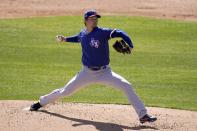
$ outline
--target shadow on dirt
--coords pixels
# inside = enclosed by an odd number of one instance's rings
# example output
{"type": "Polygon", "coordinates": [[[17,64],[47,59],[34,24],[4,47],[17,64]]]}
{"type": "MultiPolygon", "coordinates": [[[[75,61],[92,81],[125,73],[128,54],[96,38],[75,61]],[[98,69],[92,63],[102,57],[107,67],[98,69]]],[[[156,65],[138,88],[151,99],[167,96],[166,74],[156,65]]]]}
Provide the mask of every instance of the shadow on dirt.
{"type": "Polygon", "coordinates": [[[147,129],[158,130],[157,128],[149,126],[141,125],[140,125],[136,127],[130,127],[123,125],[122,125],[111,123],[100,122],[87,120],[75,118],[65,116],[60,114],[54,113],[44,110],[40,110],[39,112],[40,112],[52,115],[53,116],[59,117],[60,118],[69,120],[74,121],[79,123],[71,125],[75,127],[78,126],[88,125],[92,125],[99,131],[123,131],[124,129],[137,130],[142,130],[147,129]]]}

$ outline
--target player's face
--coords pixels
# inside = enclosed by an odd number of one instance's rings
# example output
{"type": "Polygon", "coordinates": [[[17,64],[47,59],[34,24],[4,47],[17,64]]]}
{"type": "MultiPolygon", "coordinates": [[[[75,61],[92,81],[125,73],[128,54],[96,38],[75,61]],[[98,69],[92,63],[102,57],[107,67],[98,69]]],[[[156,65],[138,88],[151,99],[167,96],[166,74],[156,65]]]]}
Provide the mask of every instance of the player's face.
{"type": "Polygon", "coordinates": [[[86,21],[86,26],[91,27],[93,28],[97,26],[98,20],[99,19],[95,16],[91,17],[89,17],[86,21]]]}

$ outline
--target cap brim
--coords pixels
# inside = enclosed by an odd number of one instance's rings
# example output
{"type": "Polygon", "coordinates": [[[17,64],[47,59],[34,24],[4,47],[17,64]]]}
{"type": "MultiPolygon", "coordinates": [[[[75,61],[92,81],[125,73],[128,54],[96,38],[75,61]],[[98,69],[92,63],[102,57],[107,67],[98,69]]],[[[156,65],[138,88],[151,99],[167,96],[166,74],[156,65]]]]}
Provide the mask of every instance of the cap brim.
{"type": "Polygon", "coordinates": [[[99,15],[92,15],[88,17],[92,17],[96,16],[97,18],[101,18],[101,16],[99,15]]]}

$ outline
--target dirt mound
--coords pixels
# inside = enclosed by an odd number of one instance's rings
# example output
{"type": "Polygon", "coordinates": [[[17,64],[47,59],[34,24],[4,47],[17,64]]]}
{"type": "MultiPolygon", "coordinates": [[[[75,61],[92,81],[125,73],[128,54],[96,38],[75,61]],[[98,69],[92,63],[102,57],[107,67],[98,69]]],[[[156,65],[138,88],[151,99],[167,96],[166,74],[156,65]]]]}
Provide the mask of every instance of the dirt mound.
{"type": "Polygon", "coordinates": [[[94,8],[98,10],[103,15],[123,15],[140,16],[144,16],[162,18],[178,19],[185,20],[190,20],[197,21],[197,0],[83,0],[85,1],[79,0],[1,0],[0,5],[0,18],[9,18],[24,17],[41,16],[45,16],[68,15],[82,15],[85,10],[94,8]]]}
{"type": "Polygon", "coordinates": [[[34,102],[30,101],[0,101],[0,108],[1,106],[0,115],[0,130],[3,131],[39,131],[64,131],[62,130],[69,131],[115,131],[138,130],[178,130],[197,131],[197,112],[188,111],[171,109],[157,108],[149,107],[148,110],[150,113],[158,117],[158,121],[154,123],[140,124],[136,115],[132,107],[128,105],[123,105],[91,104],[61,103],[51,104],[40,111],[36,112],[31,112],[23,109],[30,106],[34,102]]]}

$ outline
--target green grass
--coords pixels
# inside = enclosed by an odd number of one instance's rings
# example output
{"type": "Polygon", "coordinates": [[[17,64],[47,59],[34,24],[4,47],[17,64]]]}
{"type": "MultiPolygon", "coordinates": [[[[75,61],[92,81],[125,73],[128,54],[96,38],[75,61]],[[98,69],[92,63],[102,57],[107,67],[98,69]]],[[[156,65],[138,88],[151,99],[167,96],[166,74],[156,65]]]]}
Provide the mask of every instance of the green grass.
{"type": "MultiPolygon", "coordinates": [[[[193,110],[197,111],[197,23],[193,22],[184,22],[168,20],[159,20],[139,17],[110,16],[100,19],[100,26],[104,27],[117,28],[124,30],[131,36],[135,47],[133,55],[124,56],[117,53],[111,48],[111,66],[113,70],[128,79],[133,84],[134,88],[137,93],[147,106],[154,106],[175,108],[193,110]]],[[[75,34],[79,32],[83,26],[83,18],[76,16],[68,16],[64,17],[50,17],[23,19],[0,19],[0,99],[19,99],[36,100],[41,95],[48,93],[54,89],[61,87],[81,69],[81,47],[77,44],[67,43],[63,45],[56,44],[54,37],[58,34],[63,34],[67,36],[75,34]]],[[[103,103],[109,103],[128,104],[127,100],[122,92],[113,88],[107,87],[100,85],[93,85],[79,91],[72,96],[64,99],[65,101],[74,102],[103,103]]],[[[111,46],[114,40],[110,40],[111,46]]]]}

